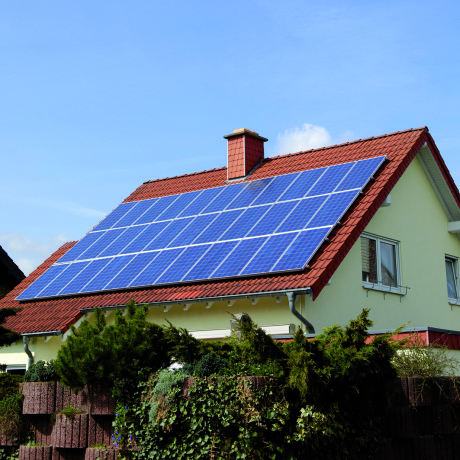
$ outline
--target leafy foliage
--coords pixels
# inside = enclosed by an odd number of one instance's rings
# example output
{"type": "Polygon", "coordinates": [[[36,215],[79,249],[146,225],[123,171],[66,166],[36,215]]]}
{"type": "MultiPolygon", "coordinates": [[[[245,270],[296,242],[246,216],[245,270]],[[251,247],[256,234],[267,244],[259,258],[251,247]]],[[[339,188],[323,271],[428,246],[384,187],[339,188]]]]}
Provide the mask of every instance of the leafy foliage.
{"type": "Polygon", "coordinates": [[[458,361],[454,357],[449,355],[449,351],[447,347],[438,342],[433,343],[428,346],[418,334],[414,333],[408,339],[404,345],[396,354],[393,358],[393,365],[395,366],[398,376],[403,377],[419,377],[424,378],[454,376],[458,365],[458,361]]]}
{"type": "Polygon", "coordinates": [[[24,375],[24,382],[42,382],[57,381],[59,377],[54,367],[54,361],[52,360],[47,363],[44,360],[40,360],[35,363],[31,365],[24,375]]]}
{"type": "Polygon", "coordinates": [[[155,425],[159,419],[164,418],[171,408],[174,403],[176,395],[180,392],[181,388],[180,386],[188,375],[181,371],[171,371],[167,369],[163,369],[154,380],[156,382],[147,396],[150,404],[149,419],[151,424],[155,425]]]}
{"type": "Polygon", "coordinates": [[[366,332],[372,323],[367,316],[369,311],[365,310],[345,328],[333,326],[309,342],[299,330],[292,342],[282,345],[276,343],[247,317],[237,318],[237,334],[224,348],[204,351],[203,347],[183,331],[177,329],[169,337],[170,343],[180,343],[173,353],[192,361],[179,372],[164,370],[153,376],[146,384],[140,383],[140,391],[114,424],[120,441],[132,436],[140,449],[131,453],[139,460],[163,458],[196,459],[208,458],[221,459],[245,458],[250,459],[295,459],[299,458],[361,460],[373,458],[378,442],[382,421],[387,409],[393,380],[396,374],[391,362],[399,345],[392,342],[389,335],[379,336],[370,340],[366,332]],[[216,377],[196,378],[187,398],[182,393],[184,369],[193,371],[194,375],[221,375],[216,377]],[[263,388],[253,389],[246,375],[258,370],[271,374],[263,388]],[[194,357],[189,356],[186,343],[198,354],[194,357]]]}
{"type": "Polygon", "coordinates": [[[20,436],[23,425],[22,416],[22,407],[23,395],[17,393],[15,394],[11,394],[0,400],[0,435],[17,438],[20,436]]]}
{"type": "MultiPolygon", "coordinates": [[[[326,416],[334,430],[336,438],[333,443],[328,443],[329,451],[323,444],[310,444],[308,451],[310,455],[328,454],[333,459],[335,454],[344,459],[360,459],[371,458],[376,448],[384,416],[389,408],[391,391],[396,372],[391,362],[400,344],[392,343],[390,335],[380,335],[369,341],[367,330],[373,323],[368,317],[369,310],[365,310],[344,329],[336,325],[327,329],[310,342],[300,333],[296,334],[294,341],[285,347],[288,354],[290,371],[289,382],[292,388],[297,390],[303,404],[314,407],[315,411],[326,416]],[[334,450],[340,447],[340,454],[334,450]]],[[[306,432],[305,443],[309,436],[306,432]]]]}
{"type": "Polygon", "coordinates": [[[10,373],[0,373],[0,400],[4,399],[5,397],[13,394],[17,394],[19,390],[19,385],[23,380],[23,376],[19,375],[15,375],[10,373]]]}
{"type": "Polygon", "coordinates": [[[209,353],[201,357],[201,358],[193,367],[192,374],[200,378],[207,377],[212,375],[221,373],[223,369],[227,366],[227,360],[219,355],[216,355],[212,353],[209,353]]]}
{"type": "Polygon", "coordinates": [[[0,347],[8,346],[17,341],[21,339],[21,335],[5,327],[4,324],[9,316],[13,316],[22,309],[19,308],[2,308],[0,311],[0,347]]]}
{"type": "Polygon", "coordinates": [[[127,316],[123,317],[121,309],[116,312],[115,324],[107,326],[103,312],[99,309],[95,309],[95,325],[85,319],[78,329],[73,328],[72,333],[67,342],[59,351],[54,365],[62,383],[73,389],[81,388],[86,384],[90,389],[97,381],[105,381],[114,391],[114,395],[119,399],[128,398],[141,379],[145,378],[149,373],[169,364],[170,360],[167,351],[163,328],[155,324],[149,323],[145,320],[147,307],[136,308],[135,301],[130,301],[127,306],[127,316]]]}

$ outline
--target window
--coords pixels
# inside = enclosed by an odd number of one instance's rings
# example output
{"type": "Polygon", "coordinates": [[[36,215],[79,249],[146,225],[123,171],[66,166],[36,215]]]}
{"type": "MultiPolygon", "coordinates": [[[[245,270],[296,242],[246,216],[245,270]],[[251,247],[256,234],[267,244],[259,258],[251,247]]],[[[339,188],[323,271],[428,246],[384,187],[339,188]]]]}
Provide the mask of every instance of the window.
{"type": "Polygon", "coordinates": [[[385,287],[400,288],[399,258],[399,245],[397,242],[380,237],[370,236],[361,236],[362,281],[364,285],[368,287],[385,287]]]}
{"type": "Polygon", "coordinates": [[[446,270],[447,288],[448,298],[453,300],[458,301],[458,259],[451,257],[446,256],[445,261],[446,270]]]}

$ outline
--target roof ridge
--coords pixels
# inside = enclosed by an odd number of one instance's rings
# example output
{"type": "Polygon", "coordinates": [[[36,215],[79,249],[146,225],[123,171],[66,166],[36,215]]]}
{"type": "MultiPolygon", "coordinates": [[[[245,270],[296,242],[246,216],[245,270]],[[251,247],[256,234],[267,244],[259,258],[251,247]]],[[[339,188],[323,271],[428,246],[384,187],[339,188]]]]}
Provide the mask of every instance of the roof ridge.
{"type": "Polygon", "coordinates": [[[378,136],[374,136],[362,139],[357,139],[349,142],[316,148],[302,151],[285,154],[264,158],[264,161],[298,155],[308,153],[331,149],[339,147],[346,146],[358,143],[368,142],[374,140],[392,136],[398,135],[409,132],[422,131],[429,132],[427,126],[417,128],[412,128],[404,130],[378,136]]]}
{"type": "MultiPolygon", "coordinates": [[[[310,153],[314,151],[318,151],[330,149],[353,144],[361,142],[366,142],[377,139],[388,137],[405,133],[413,131],[427,131],[428,133],[428,128],[426,126],[418,128],[412,128],[387,134],[360,139],[355,140],[339,144],[301,151],[285,154],[264,158],[263,162],[270,160],[277,159],[282,157],[286,157],[298,155],[306,153],[310,153]]],[[[224,170],[228,168],[224,165],[223,167],[215,168],[191,173],[168,177],[145,181],[143,184],[147,184],[175,179],[188,177],[209,173],[215,171],[224,170]]]]}

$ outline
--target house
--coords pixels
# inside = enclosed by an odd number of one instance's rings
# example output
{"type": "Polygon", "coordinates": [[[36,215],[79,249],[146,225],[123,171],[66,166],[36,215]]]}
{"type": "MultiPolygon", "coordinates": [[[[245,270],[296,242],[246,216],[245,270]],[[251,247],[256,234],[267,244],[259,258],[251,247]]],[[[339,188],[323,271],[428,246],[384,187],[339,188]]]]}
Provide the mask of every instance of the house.
{"type": "Polygon", "coordinates": [[[426,342],[441,341],[456,355],[460,353],[460,303],[458,278],[460,251],[460,194],[427,128],[419,128],[323,148],[264,159],[264,138],[247,129],[240,129],[227,136],[228,163],[226,167],[144,183],[78,243],[66,243],[1,301],[0,307],[21,306],[23,311],[8,321],[8,326],[23,335],[23,341],[1,351],[0,362],[25,366],[38,359],[51,360],[68,336],[70,326],[92,317],[95,307],[103,308],[109,322],[114,320],[114,312],[132,299],[149,306],[148,320],[162,324],[167,320],[203,339],[224,338],[230,333],[230,313],[246,312],[269,333],[278,338],[288,338],[299,325],[310,336],[333,324],[345,325],[365,308],[370,308],[374,334],[393,330],[405,323],[405,333],[416,331],[426,342]],[[188,243],[168,243],[187,226],[184,210],[194,208],[190,220],[201,218],[203,233],[209,234],[216,216],[223,219],[217,237],[200,240],[195,233],[188,243]],[[155,229],[168,240],[161,246],[152,245],[157,237],[152,233],[142,246],[137,245],[139,233],[152,231],[155,219],[172,230],[162,233],[159,223],[155,229]],[[247,240],[270,212],[254,208],[265,203],[272,211],[266,236],[257,242],[247,240]],[[229,231],[238,236],[227,250],[213,242],[229,231]],[[233,194],[242,198],[228,204],[212,207],[219,197],[233,194]],[[151,211],[157,204],[167,210],[159,220],[151,211]],[[222,214],[226,206],[240,212],[222,214]],[[235,263],[238,246],[243,262],[235,263]],[[352,193],[339,188],[347,181],[352,193]],[[359,168],[365,173],[356,186],[359,168]],[[348,193],[346,203],[338,206],[340,200],[348,193]],[[111,242],[102,244],[111,234],[111,242]],[[257,259],[256,269],[250,264],[257,259]]]}
{"type": "Polygon", "coordinates": [[[0,299],[2,298],[25,278],[24,274],[11,258],[9,256],[5,250],[0,246],[0,299]]]}

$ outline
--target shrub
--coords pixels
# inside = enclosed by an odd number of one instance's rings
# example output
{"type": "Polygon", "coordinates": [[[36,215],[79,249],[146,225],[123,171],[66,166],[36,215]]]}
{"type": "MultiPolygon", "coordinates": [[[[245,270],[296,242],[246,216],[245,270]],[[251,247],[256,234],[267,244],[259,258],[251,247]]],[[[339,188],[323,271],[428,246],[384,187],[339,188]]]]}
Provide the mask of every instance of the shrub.
{"type": "Polygon", "coordinates": [[[22,407],[23,395],[19,394],[11,394],[0,401],[0,434],[3,436],[18,438],[20,435],[22,427],[22,407]]]}
{"type": "Polygon", "coordinates": [[[180,370],[172,371],[165,369],[158,374],[158,376],[154,379],[155,383],[152,389],[148,396],[150,403],[149,419],[151,424],[155,425],[159,419],[164,418],[168,413],[175,395],[181,391],[181,385],[188,376],[188,375],[180,370]]]}
{"type": "Polygon", "coordinates": [[[424,378],[437,377],[454,376],[459,363],[453,356],[449,356],[449,351],[447,346],[443,346],[441,342],[436,342],[427,346],[420,336],[414,332],[408,339],[393,358],[393,363],[399,377],[419,377],[424,378]]]}
{"type": "Polygon", "coordinates": [[[54,367],[54,361],[52,360],[47,363],[42,360],[40,360],[35,363],[31,365],[24,375],[24,382],[41,382],[58,381],[58,375],[54,367]]]}
{"type": "Polygon", "coordinates": [[[137,386],[138,382],[152,372],[170,364],[164,337],[163,327],[146,322],[147,305],[137,309],[135,302],[131,301],[127,306],[127,316],[123,317],[122,310],[117,311],[114,325],[107,326],[103,312],[99,309],[95,310],[95,325],[90,324],[87,320],[82,322],[78,329],[73,328],[72,333],[67,342],[59,351],[54,365],[62,383],[73,389],[81,388],[87,384],[90,390],[96,382],[105,381],[114,392],[114,396],[119,399],[128,398],[137,386]]]}
{"type": "Polygon", "coordinates": [[[5,397],[13,394],[17,394],[19,390],[19,385],[23,380],[23,376],[19,375],[9,374],[11,373],[0,373],[0,400],[4,399],[5,397]]]}
{"type": "Polygon", "coordinates": [[[227,360],[218,355],[215,355],[211,353],[208,353],[201,358],[195,365],[193,371],[193,375],[200,377],[206,377],[210,376],[214,374],[218,374],[225,368],[227,364],[227,360]]]}

